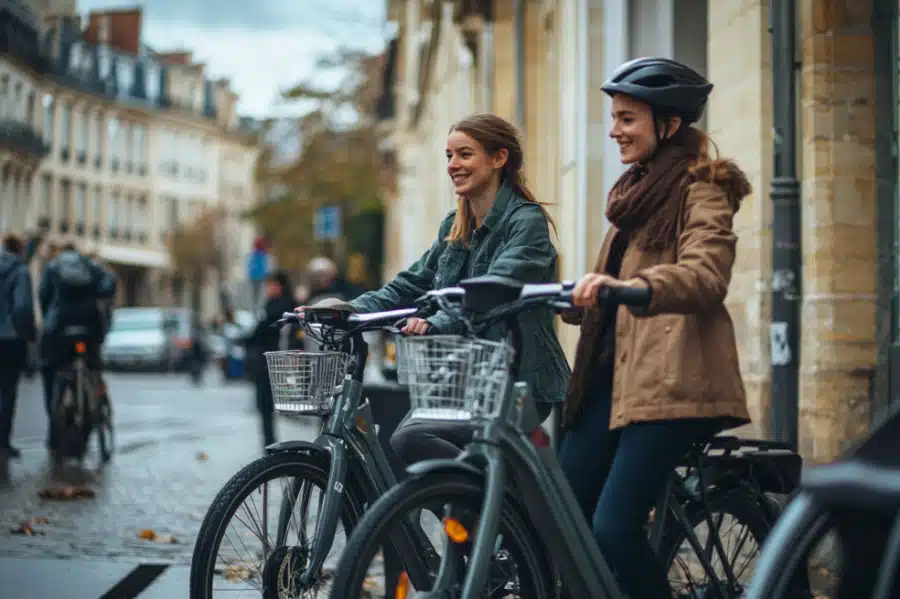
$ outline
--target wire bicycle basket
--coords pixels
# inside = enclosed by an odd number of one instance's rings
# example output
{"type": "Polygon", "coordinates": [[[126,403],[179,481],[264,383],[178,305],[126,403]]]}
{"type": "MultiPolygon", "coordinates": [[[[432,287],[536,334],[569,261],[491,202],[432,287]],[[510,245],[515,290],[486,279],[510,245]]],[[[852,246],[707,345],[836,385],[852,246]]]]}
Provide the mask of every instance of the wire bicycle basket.
{"type": "Polygon", "coordinates": [[[316,352],[293,350],[265,351],[265,355],[272,389],[275,411],[283,413],[297,415],[324,415],[330,412],[333,406],[336,387],[341,384],[347,369],[351,356],[345,353],[328,351],[316,352]]]}
{"type": "Polygon", "coordinates": [[[509,381],[513,350],[507,343],[460,336],[440,335],[436,336],[409,336],[397,340],[398,347],[403,346],[402,353],[398,351],[398,365],[401,354],[405,365],[413,418],[437,420],[466,420],[496,417],[509,381]]]}
{"type": "Polygon", "coordinates": [[[406,348],[404,340],[408,338],[400,334],[394,334],[393,337],[394,352],[395,352],[394,358],[396,367],[397,379],[399,385],[409,385],[409,371],[408,362],[406,358],[406,348]]]}

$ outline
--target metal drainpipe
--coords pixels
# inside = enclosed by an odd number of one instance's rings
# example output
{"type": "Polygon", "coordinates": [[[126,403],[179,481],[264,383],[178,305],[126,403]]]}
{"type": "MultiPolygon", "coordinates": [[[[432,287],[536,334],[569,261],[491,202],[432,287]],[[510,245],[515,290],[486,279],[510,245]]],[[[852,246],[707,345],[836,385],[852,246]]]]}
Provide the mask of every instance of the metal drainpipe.
{"type": "Polygon", "coordinates": [[[772,321],[770,326],[771,372],[771,416],[772,434],[776,440],[787,442],[796,450],[798,445],[799,353],[802,265],[800,183],[797,177],[796,148],[795,21],[795,2],[783,1],[771,3],[770,24],[773,64],[774,170],[771,186],[771,199],[773,203],[772,321]]]}
{"type": "Polygon", "coordinates": [[[482,108],[484,112],[493,112],[493,102],[494,53],[493,16],[493,0],[486,0],[483,4],[482,53],[482,108]]]}
{"type": "Polygon", "coordinates": [[[526,123],[525,103],[526,99],[525,78],[526,74],[525,53],[525,40],[526,30],[525,11],[525,0],[514,0],[515,36],[516,115],[517,125],[520,131],[524,136],[526,123]]]}

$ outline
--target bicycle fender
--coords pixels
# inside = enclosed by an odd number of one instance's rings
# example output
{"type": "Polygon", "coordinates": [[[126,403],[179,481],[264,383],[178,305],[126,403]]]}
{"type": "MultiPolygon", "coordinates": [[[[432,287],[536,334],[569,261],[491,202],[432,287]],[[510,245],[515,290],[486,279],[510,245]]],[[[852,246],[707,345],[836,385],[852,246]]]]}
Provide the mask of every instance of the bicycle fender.
{"type": "Polygon", "coordinates": [[[268,454],[287,453],[297,453],[302,455],[323,457],[326,459],[330,459],[330,452],[328,448],[313,442],[297,440],[289,440],[275,443],[266,447],[264,451],[268,454]]]}
{"type": "Polygon", "coordinates": [[[412,476],[421,476],[438,472],[464,472],[474,476],[483,477],[484,473],[481,469],[471,464],[454,459],[431,459],[417,462],[407,467],[406,472],[412,476]]]}

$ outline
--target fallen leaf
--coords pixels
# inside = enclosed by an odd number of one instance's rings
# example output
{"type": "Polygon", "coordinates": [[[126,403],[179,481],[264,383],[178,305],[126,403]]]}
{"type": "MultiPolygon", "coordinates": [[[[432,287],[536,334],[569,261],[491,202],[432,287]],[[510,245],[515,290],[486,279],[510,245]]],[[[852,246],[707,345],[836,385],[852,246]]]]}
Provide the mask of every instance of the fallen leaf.
{"type": "Polygon", "coordinates": [[[141,539],[144,540],[155,540],[157,534],[153,530],[149,529],[140,530],[137,536],[141,539]]]}
{"type": "Polygon", "coordinates": [[[246,564],[240,563],[235,563],[229,565],[225,573],[225,577],[227,581],[231,582],[246,581],[250,579],[252,573],[250,568],[246,564]]]}
{"type": "Polygon", "coordinates": [[[202,451],[201,451],[197,453],[196,458],[199,461],[207,461],[209,456],[206,452],[202,451]]]}
{"type": "Polygon", "coordinates": [[[42,499],[69,500],[87,498],[94,498],[96,495],[94,490],[89,487],[83,486],[67,486],[63,487],[50,487],[39,490],[38,494],[42,499]]]}

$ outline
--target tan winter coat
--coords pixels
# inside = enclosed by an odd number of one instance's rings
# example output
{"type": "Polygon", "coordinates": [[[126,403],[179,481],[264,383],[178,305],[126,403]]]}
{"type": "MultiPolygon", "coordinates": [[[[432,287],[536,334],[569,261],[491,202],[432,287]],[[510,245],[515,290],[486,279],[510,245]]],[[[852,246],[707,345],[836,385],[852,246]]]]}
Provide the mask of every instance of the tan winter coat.
{"type": "MultiPolygon", "coordinates": [[[[684,196],[676,247],[660,252],[646,252],[630,243],[622,259],[620,279],[643,278],[652,288],[652,304],[644,311],[620,306],[617,311],[614,372],[610,429],[638,422],[697,417],[732,417],[736,425],[749,422],[744,386],[740,372],[733,323],[723,303],[731,278],[737,239],[732,227],[734,215],[742,199],[752,191],[747,178],[732,161],[718,160],[694,173],[687,192],[672,190],[684,196]]],[[[570,422],[577,415],[585,398],[585,375],[593,368],[602,312],[599,308],[590,308],[580,317],[568,316],[563,319],[570,324],[581,324],[581,335],[566,399],[566,422],[570,422]]],[[[604,272],[612,242],[620,232],[613,227],[606,236],[594,272],[604,272]]]]}

